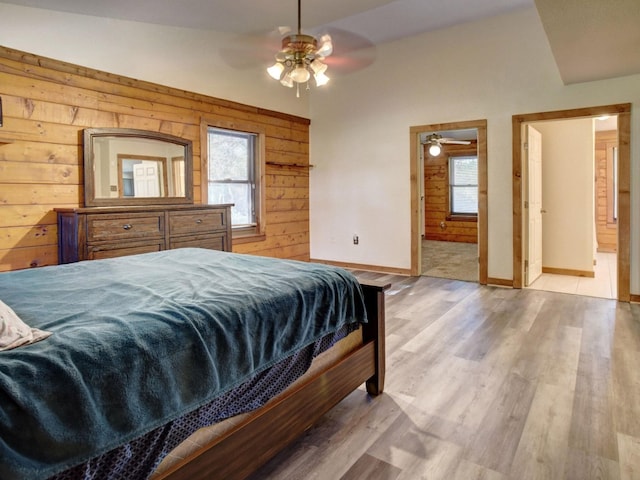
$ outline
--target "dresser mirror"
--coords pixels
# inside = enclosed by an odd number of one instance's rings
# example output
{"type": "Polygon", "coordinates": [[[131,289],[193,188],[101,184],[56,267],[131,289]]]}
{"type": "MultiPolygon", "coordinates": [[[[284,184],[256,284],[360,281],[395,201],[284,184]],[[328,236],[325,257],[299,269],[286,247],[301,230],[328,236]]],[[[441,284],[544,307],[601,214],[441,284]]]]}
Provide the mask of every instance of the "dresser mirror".
{"type": "Polygon", "coordinates": [[[85,205],[89,207],[98,206],[115,206],[189,204],[193,203],[192,156],[192,141],[163,133],[132,129],[106,128],[84,129],[83,147],[84,151],[85,205]]]}

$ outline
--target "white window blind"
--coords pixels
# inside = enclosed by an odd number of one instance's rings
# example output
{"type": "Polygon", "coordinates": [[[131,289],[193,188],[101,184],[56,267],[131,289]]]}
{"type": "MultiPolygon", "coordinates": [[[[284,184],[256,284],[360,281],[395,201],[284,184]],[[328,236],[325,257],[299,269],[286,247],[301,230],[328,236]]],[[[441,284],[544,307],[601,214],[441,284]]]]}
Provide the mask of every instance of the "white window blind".
{"type": "Polygon", "coordinates": [[[456,214],[477,215],[478,211],[478,165],[477,156],[449,157],[450,208],[451,214],[456,214]]]}

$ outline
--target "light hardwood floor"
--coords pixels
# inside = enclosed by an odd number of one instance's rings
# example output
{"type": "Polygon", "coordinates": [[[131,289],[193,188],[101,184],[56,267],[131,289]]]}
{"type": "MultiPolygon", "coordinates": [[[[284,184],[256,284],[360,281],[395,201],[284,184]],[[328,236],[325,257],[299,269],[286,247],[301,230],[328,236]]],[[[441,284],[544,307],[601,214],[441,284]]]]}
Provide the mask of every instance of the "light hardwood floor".
{"type": "Polygon", "coordinates": [[[393,285],[387,296],[387,377],[385,393],[372,399],[361,389],[353,392],[307,433],[254,475],[252,479],[388,480],[401,479],[457,480],[598,479],[640,479],[640,306],[603,299],[526,289],[516,290],[430,277],[400,277],[357,272],[361,277],[391,280],[393,285]]]}

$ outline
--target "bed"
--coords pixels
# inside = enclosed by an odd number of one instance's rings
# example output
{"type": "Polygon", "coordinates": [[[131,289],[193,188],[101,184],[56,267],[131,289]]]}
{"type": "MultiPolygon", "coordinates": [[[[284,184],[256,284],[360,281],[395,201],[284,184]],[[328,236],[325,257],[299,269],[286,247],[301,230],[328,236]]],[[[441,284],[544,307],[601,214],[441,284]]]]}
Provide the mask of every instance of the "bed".
{"type": "Polygon", "coordinates": [[[362,285],[347,271],[331,266],[188,248],[0,274],[0,297],[33,332],[46,334],[43,340],[0,352],[0,478],[32,479],[115,478],[193,479],[200,478],[244,478],[294,439],[346,395],[365,382],[369,395],[382,393],[384,377],[384,284],[362,285]],[[196,434],[226,425],[186,455],[172,455],[196,434]],[[355,335],[360,338],[348,348],[316,368],[309,369],[355,335]],[[165,456],[174,461],[156,470],[165,456]]]}

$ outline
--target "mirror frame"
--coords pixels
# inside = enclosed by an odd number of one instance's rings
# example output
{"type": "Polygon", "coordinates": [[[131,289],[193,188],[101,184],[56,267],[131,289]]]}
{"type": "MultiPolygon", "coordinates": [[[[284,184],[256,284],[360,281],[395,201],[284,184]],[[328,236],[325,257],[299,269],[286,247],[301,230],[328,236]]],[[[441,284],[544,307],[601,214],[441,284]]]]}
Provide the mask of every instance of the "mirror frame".
{"type": "Polygon", "coordinates": [[[123,128],[92,128],[83,130],[84,182],[85,207],[114,206],[157,205],[193,204],[193,154],[192,141],[168,134],[143,130],[123,128]],[[95,167],[94,140],[101,137],[113,137],[149,139],[178,145],[184,148],[185,176],[185,197],[141,197],[95,198],[95,167]]]}

